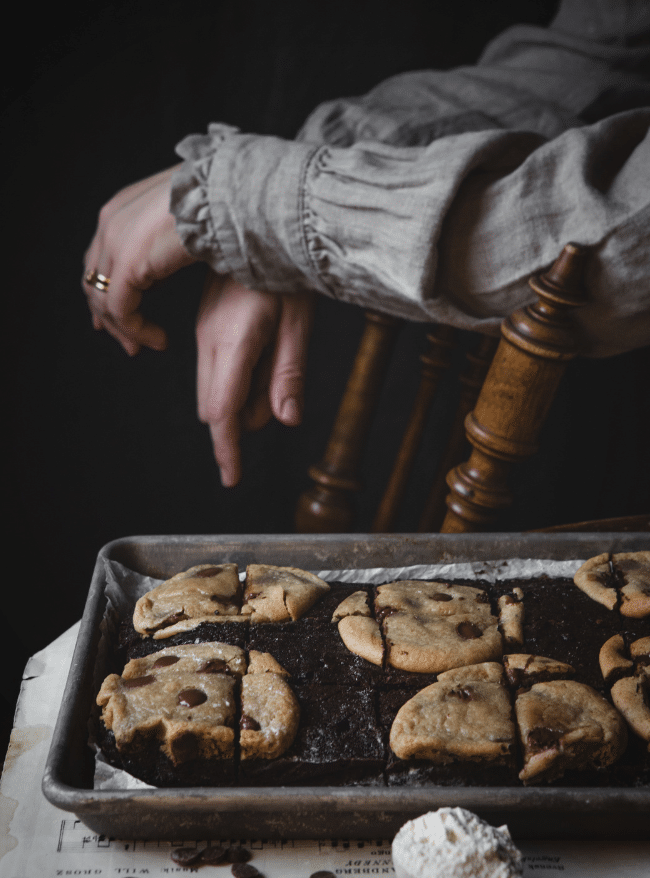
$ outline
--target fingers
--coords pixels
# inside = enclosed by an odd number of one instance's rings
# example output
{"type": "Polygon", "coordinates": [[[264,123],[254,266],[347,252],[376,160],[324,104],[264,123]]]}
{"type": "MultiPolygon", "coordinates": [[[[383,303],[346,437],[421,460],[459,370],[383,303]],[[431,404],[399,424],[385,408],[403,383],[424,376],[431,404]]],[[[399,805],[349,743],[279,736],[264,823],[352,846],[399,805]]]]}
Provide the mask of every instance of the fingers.
{"type": "Polygon", "coordinates": [[[213,275],[205,287],[197,322],[197,398],[199,419],[209,424],[215,458],[219,467],[222,484],[227,487],[235,485],[241,477],[240,435],[241,429],[262,426],[271,416],[267,393],[259,393],[259,382],[264,370],[264,352],[275,325],[280,305],[274,296],[250,290],[228,279],[218,278],[213,275]]]}
{"type": "Polygon", "coordinates": [[[85,268],[82,286],[88,302],[94,328],[107,330],[130,355],[136,354],[143,345],[160,351],[166,347],[167,339],[163,329],[145,318],[139,311],[143,293],[156,281],[167,277],[183,266],[195,261],[185,250],[176,231],[174,219],[169,210],[169,203],[172,168],[124,189],[101,209],[97,231],[84,258],[85,268]],[[88,272],[97,271],[110,279],[107,288],[99,289],[87,280],[88,272]]]}
{"type": "Polygon", "coordinates": [[[307,347],[312,321],[313,305],[312,296],[278,296],[246,288],[230,279],[212,275],[205,288],[197,321],[197,397],[199,418],[209,425],[215,456],[224,486],[232,486],[239,481],[241,474],[240,440],[242,431],[259,429],[274,415],[286,425],[298,425],[302,416],[307,347]]]}
{"type": "Polygon", "coordinates": [[[304,403],[304,390],[308,345],[313,319],[313,297],[307,294],[282,297],[282,309],[277,334],[274,359],[270,378],[269,395],[272,411],[276,418],[288,426],[296,426],[301,422],[304,403]]]}

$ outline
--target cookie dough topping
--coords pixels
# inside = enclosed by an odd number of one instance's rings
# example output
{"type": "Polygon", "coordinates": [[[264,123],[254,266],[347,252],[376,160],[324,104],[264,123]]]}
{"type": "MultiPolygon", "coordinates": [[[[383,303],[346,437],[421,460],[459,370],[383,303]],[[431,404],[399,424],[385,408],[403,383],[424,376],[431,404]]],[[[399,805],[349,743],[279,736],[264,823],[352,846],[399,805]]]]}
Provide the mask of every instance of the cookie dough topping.
{"type": "Polygon", "coordinates": [[[627,658],[623,639],[619,634],[608,640],[600,650],[600,664],[605,681],[611,684],[611,694],[613,702],[624,718],[632,732],[647,742],[650,751],[650,637],[639,638],[629,645],[629,658],[627,658]]]}
{"type": "Polygon", "coordinates": [[[650,551],[610,554],[604,553],[588,560],[579,568],[574,577],[575,584],[590,597],[613,611],[618,605],[621,615],[633,618],[642,618],[650,614],[650,551]]]}
{"type": "Polygon", "coordinates": [[[615,569],[622,582],[620,590],[621,594],[621,602],[620,611],[622,615],[633,618],[641,618],[650,615],[650,550],[630,553],[620,553],[613,556],[612,561],[615,569]]]}
{"type": "Polygon", "coordinates": [[[604,767],[613,763],[623,754],[627,741],[627,732],[620,714],[605,699],[589,686],[574,681],[554,680],[536,684],[528,691],[518,695],[515,705],[519,734],[524,749],[524,766],[518,777],[526,784],[550,781],[562,776],[566,770],[604,767]]]}
{"type": "Polygon", "coordinates": [[[241,590],[236,564],[227,563],[218,565],[198,565],[174,576],[146,594],[137,601],[133,617],[134,629],[141,634],[159,639],[166,638],[178,632],[190,629],[205,621],[214,622],[225,617],[229,619],[240,612],[241,590]]]}
{"type": "Polygon", "coordinates": [[[510,654],[503,657],[504,668],[510,685],[516,688],[522,688],[529,687],[536,683],[554,679],[571,677],[574,673],[574,669],[571,665],[546,657],[527,654],[510,654]]]}
{"type": "Polygon", "coordinates": [[[337,607],[332,617],[332,622],[338,622],[345,617],[352,616],[361,616],[370,617],[372,613],[369,603],[366,591],[357,591],[345,598],[337,607]]]}
{"type": "Polygon", "coordinates": [[[601,648],[599,654],[599,663],[602,675],[606,683],[611,683],[614,678],[632,669],[634,665],[632,660],[626,657],[625,652],[625,644],[622,635],[618,634],[608,639],[601,648]]]}
{"type": "Polygon", "coordinates": [[[501,659],[503,647],[497,618],[492,615],[487,596],[482,589],[468,586],[452,586],[437,582],[401,581],[378,587],[375,609],[377,619],[381,621],[386,643],[388,665],[402,670],[424,673],[438,673],[452,668],[501,659]]]}
{"type": "Polygon", "coordinates": [[[245,653],[237,647],[226,644],[205,643],[164,649],[147,657],[129,661],[121,676],[113,674],[106,678],[97,697],[97,703],[102,709],[103,723],[113,732],[118,749],[135,749],[147,745],[151,738],[157,739],[164,752],[175,765],[193,758],[228,758],[234,755],[236,704],[236,682],[246,671],[245,653]]]}
{"type": "Polygon", "coordinates": [[[303,616],[320,597],[329,591],[329,585],[317,576],[306,571],[291,567],[279,567],[267,565],[248,565],[246,576],[246,586],[241,614],[248,616],[253,623],[295,621],[303,616]]]}
{"type": "Polygon", "coordinates": [[[512,595],[503,595],[498,599],[499,615],[499,624],[504,641],[508,648],[521,647],[524,642],[523,626],[524,618],[523,589],[515,586],[512,595]]]}
{"type": "Polygon", "coordinates": [[[298,729],[299,705],[287,681],[288,674],[270,654],[252,651],[247,673],[245,651],[229,644],[204,643],[171,647],[128,663],[121,676],[114,674],[106,678],[97,697],[105,726],[113,732],[118,750],[131,751],[150,746],[152,737],[175,766],[192,759],[232,759],[235,754],[235,743],[239,740],[241,758],[275,758],[290,746],[298,729]]]}
{"type": "Polygon", "coordinates": [[[423,759],[438,763],[455,761],[510,761],[514,748],[515,735],[509,696],[504,683],[502,665],[490,662],[456,669],[440,674],[437,682],[421,690],[398,711],[390,731],[390,747],[400,759],[423,759]]]}
{"type": "Polygon", "coordinates": [[[269,670],[269,662],[252,663],[248,673],[242,680],[240,729],[240,756],[242,760],[257,758],[270,759],[278,757],[290,747],[298,730],[300,711],[297,700],[286,679],[286,672],[280,667],[280,674],[269,670]]]}

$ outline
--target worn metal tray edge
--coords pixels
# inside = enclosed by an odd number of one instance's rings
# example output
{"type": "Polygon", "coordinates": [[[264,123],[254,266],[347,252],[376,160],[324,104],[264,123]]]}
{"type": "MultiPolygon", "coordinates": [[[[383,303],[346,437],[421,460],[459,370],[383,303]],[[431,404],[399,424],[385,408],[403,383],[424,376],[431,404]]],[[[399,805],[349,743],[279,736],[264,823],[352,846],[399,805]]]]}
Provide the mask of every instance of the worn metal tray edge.
{"type": "Polygon", "coordinates": [[[347,837],[372,838],[393,832],[408,818],[441,804],[467,807],[495,822],[508,822],[516,838],[647,838],[646,816],[650,807],[650,790],[627,788],[401,788],[371,787],[187,788],[126,791],[95,791],[74,783],[82,748],[86,749],[86,724],[90,707],[94,649],[104,608],[104,559],[116,559],[141,572],[162,576],[217,552],[226,560],[228,556],[247,564],[259,557],[280,564],[290,552],[292,562],[315,568],[398,566],[436,561],[491,560],[512,557],[562,558],[584,557],[604,551],[631,551],[650,548],[648,533],[583,534],[377,535],[227,535],[130,537],[110,542],[99,552],[42,783],[43,793],[52,804],[74,814],[91,828],[106,834],[144,838],[250,837],[251,818],[259,837],[329,838],[340,834],[344,825],[347,837]]]}

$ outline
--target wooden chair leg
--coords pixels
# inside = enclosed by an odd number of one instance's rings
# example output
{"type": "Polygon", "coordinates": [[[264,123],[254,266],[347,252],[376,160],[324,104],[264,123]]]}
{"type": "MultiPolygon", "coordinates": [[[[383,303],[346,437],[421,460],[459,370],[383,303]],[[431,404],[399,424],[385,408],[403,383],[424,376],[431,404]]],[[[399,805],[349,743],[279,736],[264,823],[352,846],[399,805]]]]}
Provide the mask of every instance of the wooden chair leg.
{"type": "Polygon", "coordinates": [[[447,326],[437,326],[427,334],[427,348],[420,358],[422,366],[420,382],[405,432],[386,488],[373,523],[372,531],[376,533],[391,532],[419,448],[427,417],[441,377],[449,365],[456,331],[447,326]]]}
{"type": "Polygon", "coordinates": [[[441,529],[442,533],[471,532],[485,529],[496,513],[511,504],[512,498],[506,483],[512,463],[527,458],[535,452],[537,439],[568,361],[577,354],[577,344],[571,318],[571,311],[585,302],[585,295],[581,285],[582,270],[588,249],[575,244],[568,244],[548,272],[530,279],[530,285],[539,297],[537,302],[517,311],[503,322],[501,340],[473,412],[468,415],[465,424],[468,439],[473,447],[469,460],[451,471],[446,479],[451,492],[447,498],[448,511],[441,529]]]}
{"type": "Polygon", "coordinates": [[[467,447],[467,441],[464,426],[465,419],[474,407],[499,342],[498,337],[482,335],[475,350],[466,354],[468,365],[459,376],[460,390],[459,399],[450,430],[443,458],[437,469],[436,475],[425,504],[418,527],[419,532],[427,533],[440,531],[447,510],[446,497],[448,492],[446,477],[450,469],[462,461],[467,447]]]}
{"type": "Polygon", "coordinates": [[[323,459],[318,465],[310,467],[309,474],[314,483],[298,500],[295,519],[297,531],[303,533],[327,533],[350,532],[354,510],[352,495],[362,487],[358,472],[359,465],[400,325],[401,320],[368,310],[360,344],[323,459]]]}

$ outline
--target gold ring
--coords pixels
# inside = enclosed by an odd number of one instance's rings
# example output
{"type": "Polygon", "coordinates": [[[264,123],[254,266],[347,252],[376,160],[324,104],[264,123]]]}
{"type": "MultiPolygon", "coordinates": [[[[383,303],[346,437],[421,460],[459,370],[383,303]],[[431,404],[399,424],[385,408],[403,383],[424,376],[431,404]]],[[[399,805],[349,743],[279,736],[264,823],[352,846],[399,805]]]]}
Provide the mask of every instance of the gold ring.
{"type": "Polygon", "coordinates": [[[94,269],[85,274],[85,282],[102,292],[106,292],[110,284],[110,279],[94,269]]]}

